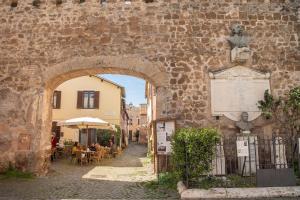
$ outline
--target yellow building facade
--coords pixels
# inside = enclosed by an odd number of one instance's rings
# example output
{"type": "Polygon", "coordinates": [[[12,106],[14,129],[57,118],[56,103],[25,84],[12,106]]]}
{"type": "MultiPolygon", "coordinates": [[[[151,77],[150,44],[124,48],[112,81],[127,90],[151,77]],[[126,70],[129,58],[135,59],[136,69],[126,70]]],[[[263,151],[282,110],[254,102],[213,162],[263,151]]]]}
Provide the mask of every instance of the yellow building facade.
{"type": "MultiPolygon", "coordinates": [[[[101,77],[93,76],[84,76],[76,78],[67,81],[58,86],[55,91],[53,97],[53,104],[52,121],[55,122],[61,121],[73,118],[86,117],[94,117],[99,118],[112,124],[120,126],[121,124],[121,106],[122,100],[125,96],[125,89],[119,85],[101,77]]],[[[60,139],[64,141],[79,141],[79,130],[65,127],[60,127],[60,139]]]]}

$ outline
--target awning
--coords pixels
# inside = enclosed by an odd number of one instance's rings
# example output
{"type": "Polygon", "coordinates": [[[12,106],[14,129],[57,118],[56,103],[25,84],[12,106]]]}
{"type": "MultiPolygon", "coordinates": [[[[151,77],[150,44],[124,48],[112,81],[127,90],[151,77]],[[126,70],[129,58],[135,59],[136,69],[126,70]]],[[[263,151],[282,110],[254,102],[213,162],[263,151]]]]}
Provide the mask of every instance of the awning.
{"type": "Polygon", "coordinates": [[[57,126],[63,126],[71,128],[80,128],[78,129],[87,128],[95,128],[102,129],[111,130],[115,131],[116,130],[115,126],[99,118],[87,117],[82,117],[78,118],[74,118],[62,121],[57,122],[57,126]]]}

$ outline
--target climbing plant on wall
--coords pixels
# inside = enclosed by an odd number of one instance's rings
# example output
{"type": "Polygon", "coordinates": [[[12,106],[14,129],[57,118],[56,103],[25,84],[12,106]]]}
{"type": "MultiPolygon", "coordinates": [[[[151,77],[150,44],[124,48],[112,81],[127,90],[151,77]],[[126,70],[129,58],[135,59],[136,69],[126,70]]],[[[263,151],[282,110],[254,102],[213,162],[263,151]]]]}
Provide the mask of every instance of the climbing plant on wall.
{"type": "Polygon", "coordinates": [[[267,119],[271,119],[275,121],[280,127],[282,129],[293,135],[297,132],[299,132],[300,130],[300,86],[292,89],[289,92],[285,97],[274,97],[267,89],[264,94],[264,99],[258,102],[258,107],[262,113],[263,116],[267,119]]]}

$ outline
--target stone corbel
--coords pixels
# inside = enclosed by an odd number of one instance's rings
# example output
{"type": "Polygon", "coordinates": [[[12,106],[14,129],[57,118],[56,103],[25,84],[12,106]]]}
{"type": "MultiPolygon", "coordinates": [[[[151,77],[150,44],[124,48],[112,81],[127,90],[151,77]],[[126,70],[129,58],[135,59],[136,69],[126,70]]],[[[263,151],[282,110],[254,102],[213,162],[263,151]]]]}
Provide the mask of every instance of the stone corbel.
{"type": "Polygon", "coordinates": [[[209,75],[210,79],[215,79],[215,76],[213,72],[209,72],[209,75]]]}

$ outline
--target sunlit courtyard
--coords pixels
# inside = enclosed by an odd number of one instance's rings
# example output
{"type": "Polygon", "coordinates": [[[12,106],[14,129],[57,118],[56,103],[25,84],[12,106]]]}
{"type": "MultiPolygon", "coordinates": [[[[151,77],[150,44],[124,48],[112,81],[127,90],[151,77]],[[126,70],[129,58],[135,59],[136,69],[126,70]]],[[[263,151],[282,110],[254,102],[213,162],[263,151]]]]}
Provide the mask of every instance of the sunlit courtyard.
{"type": "Polygon", "coordinates": [[[153,171],[152,164],[146,155],[147,147],[143,145],[132,143],[128,147],[123,153],[115,158],[108,158],[96,163],[82,166],[75,163],[71,163],[69,159],[57,159],[52,163],[49,174],[44,177],[39,177],[31,179],[0,179],[0,199],[66,199],[70,198],[75,199],[178,199],[176,192],[166,192],[152,190],[145,187],[145,183],[157,179],[153,171]]]}

